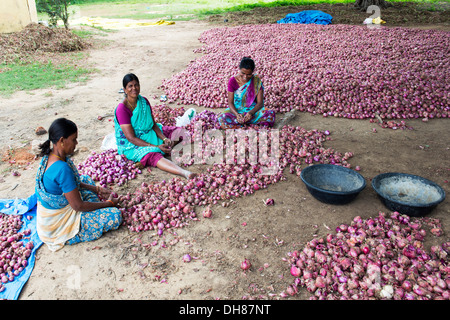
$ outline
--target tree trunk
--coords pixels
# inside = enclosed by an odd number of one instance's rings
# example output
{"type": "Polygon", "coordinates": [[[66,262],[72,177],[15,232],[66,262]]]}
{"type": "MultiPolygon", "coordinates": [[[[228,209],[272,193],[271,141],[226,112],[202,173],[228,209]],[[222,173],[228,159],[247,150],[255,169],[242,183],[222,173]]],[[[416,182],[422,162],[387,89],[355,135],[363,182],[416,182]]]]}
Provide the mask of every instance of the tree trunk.
{"type": "Polygon", "coordinates": [[[61,11],[61,18],[63,22],[66,29],[70,28],[69,27],[69,21],[68,4],[69,6],[68,1],[63,1],[61,11]]]}
{"type": "Polygon", "coordinates": [[[361,10],[362,11],[367,11],[367,8],[372,5],[374,5],[384,9],[392,5],[384,0],[355,0],[355,2],[354,6],[361,10]]]}

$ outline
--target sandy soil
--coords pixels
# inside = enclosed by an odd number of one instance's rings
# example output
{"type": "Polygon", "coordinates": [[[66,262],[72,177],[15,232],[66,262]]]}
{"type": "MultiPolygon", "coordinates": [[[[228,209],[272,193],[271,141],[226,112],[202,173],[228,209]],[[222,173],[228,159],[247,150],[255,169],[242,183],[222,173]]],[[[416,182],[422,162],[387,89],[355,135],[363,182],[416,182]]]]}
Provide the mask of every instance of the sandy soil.
{"type": "MultiPolygon", "coordinates": [[[[310,129],[330,130],[332,139],[325,144],[341,152],[352,151],[355,156],[349,161],[353,165],[359,165],[368,185],[352,204],[341,206],[327,205],[314,199],[298,177],[287,173],[287,180],[273,185],[250,196],[238,199],[226,208],[219,205],[212,207],[213,218],[193,222],[187,227],[165,233],[161,239],[152,232],[132,233],[125,227],[106,234],[97,241],[68,246],[53,254],[44,245],[38,250],[35,268],[20,296],[21,300],[38,299],[160,299],[177,300],[280,299],[301,300],[308,299],[309,293],[304,289],[294,297],[280,298],[280,294],[293,282],[286,259],[289,252],[302,248],[305,242],[315,237],[323,237],[341,223],[348,223],[357,215],[366,218],[387,210],[378,199],[370,184],[371,177],[384,172],[405,172],[429,178],[442,186],[448,195],[450,175],[449,169],[450,147],[448,120],[435,119],[426,123],[420,121],[407,121],[414,130],[399,130],[383,129],[376,124],[365,121],[329,118],[298,112],[290,124],[310,129]],[[253,268],[244,273],[239,267],[244,258],[250,259],[253,268]],[[263,203],[265,198],[274,198],[275,206],[267,207],[263,203]],[[190,263],[183,262],[182,257],[188,253],[194,258],[190,263]],[[146,246],[157,239],[157,246],[146,246]]],[[[132,71],[140,77],[142,94],[148,97],[152,104],[159,104],[153,97],[161,94],[157,88],[162,80],[184,69],[187,64],[198,56],[192,51],[200,46],[198,38],[201,32],[211,27],[207,22],[178,22],[174,25],[122,30],[106,35],[107,45],[91,49],[89,63],[99,70],[85,85],[73,84],[62,90],[47,89],[30,92],[19,92],[8,98],[0,98],[1,151],[23,151],[16,154],[16,159],[26,159],[21,163],[11,164],[7,161],[0,162],[0,198],[28,197],[34,191],[34,178],[38,163],[24,156],[24,151],[45,140],[46,136],[36,136],[35,129],[39,126],[47,128],[56,117],[65,116],[76,122],[79,128],[78,152],[74,157],[75,162],[82,162],[92,150],[99,151],[103,137],[113,130],[111,115],[122,95],[118,93],[123,75],[132,71]],[[22,174],[17,177],[10,173],[14,168],[22,174]],[[97,115],[107,115],[103,122],[97,119],[97,115]]],[[[442,220],[444,235],[440,240],[448,239],[450,228],[450,204],[447,198],[431,215],[442,220]]],[[[146,171],[135,182],[169,179],[170,175],[155,169],[151,173],[146,171]]]]}

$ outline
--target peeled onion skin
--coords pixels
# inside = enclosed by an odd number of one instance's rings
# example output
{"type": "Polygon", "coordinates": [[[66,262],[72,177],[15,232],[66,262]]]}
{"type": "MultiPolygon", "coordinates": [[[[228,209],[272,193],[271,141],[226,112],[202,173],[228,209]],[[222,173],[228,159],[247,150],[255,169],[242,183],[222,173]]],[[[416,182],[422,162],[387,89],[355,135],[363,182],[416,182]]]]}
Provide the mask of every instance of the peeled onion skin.
{"type": "Polygon", "coordinates": [[[302,286],[313,295],[310,299],[331,300],[354,300],[377,299],[412,300],[450,300],[450,268],[448,258],[450,242],[445,242],[440,246],[432,246],[429,253],[424,247],[423,234],[427,233],[426,229],[441,229],[440,220],[431,218],[413,218],[394,212],[389,216],[381,211],[377,217],[364,220],[357,215],[349,225],[344,224],[336,228],[336,234],[329,234],[324,238],[310,240],[301,251],[294,251],[289,254],[290,272],[295,282],[285,292],[295,294],[302,286]],[[297,290],[292,290],[292,286],[296,286],[297,290]]]}

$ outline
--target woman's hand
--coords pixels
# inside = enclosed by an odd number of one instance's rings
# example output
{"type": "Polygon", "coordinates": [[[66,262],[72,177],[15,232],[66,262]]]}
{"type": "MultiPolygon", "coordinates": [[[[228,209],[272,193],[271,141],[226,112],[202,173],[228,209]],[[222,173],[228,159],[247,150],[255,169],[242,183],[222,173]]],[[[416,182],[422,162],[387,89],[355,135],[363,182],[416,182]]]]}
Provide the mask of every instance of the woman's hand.
{"type": "Polygon", "coordinates": [[[162,144],[158,146],[159,149],[165,153],[171,153],[172,149],[171,147],[165,144],[162,144]]]}
{"type": "Polygon", "coordinates": [[[98,193],[99,198],[103,199],[107,199],[111,196],[112,190],[98,186],[98,193]]]}
{"type": "Polygon", "coordinates": [[[252,119],[253,117],[253,115],[249,112],[245,114],[243,118],[244,123],[246,123],[252,119]]]}
{"type": "Polygon", "coordinates": [[[114,207],[121,207],[119,206],[120,198],[121,197],[114,198],[112,193],[111,193],[107,200],[109,203],[109,201],[113,203],[114,207]]]}
{"type": "Polygon", "coordinates": [[[99,187],[97,188],[99,197],[105,196],[107,197],[100,199],[103,201],[95,202],[83,201],[80,193],[78,187],[69,192],[64,194],[70,205],[75,211],[83,212],[86,211],[90,212],[99,209],[105,208],[105,203],[110,204],[106,206],[111,206],[111,203],[114,207],[118,207],[119,199],[115,193],[108,189],[99,187]],[[118,198],[114,198],[115,195],[118,198]]]}
{"type": "Polygon", "coordinates": [[[245,123],[244,118],[245,117],[241,114],[237,114],[236,116],[237,120],[238,123],[243,124],[245,123]]]}
{"type": "Polygon", "coordinates": [[[174,146],[174,142],[170,139],[169,138],[165,138],[163,141],[163,145],[164,144],[170,148],[172,148],[174,146]]]}

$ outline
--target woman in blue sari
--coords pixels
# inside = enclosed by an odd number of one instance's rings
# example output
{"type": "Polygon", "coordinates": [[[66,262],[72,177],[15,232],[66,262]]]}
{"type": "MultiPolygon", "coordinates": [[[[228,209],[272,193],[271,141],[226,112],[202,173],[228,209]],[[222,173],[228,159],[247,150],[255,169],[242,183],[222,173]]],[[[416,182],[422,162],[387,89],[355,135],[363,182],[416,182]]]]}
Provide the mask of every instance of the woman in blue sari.
{"type": "Polygon", "coordinates": [[[264,88],[261,79],[254,73],[255,65],[254,61],[250,57],[245,57],[240,61],[238,74],[230,78],[228,84],[228,107],[224,112],[218,116],[218,121],[222,129],[237,129],[249,124],[272,127],[275,122],[275,112],[264,108],[264,88]]]}
{"type": "Polygon", "coordinates": [[[95,185],[94,181],[87,175],[80,176],[76,167],[69,156],[73,154],[77,143],[78,132],[76,124],[66,118],[59,118],[54,121],[49,129],[49,139],[40,146],[42,159],[37,172],[35,189],[38,201],[37,206],[37,231],[40,238],[52,251],[60,250],[64,245],[99,239],[103,233],[118,228],[122,221],[121,211],[117,208],[119,198],[114,198],[110,189],[103,188],[95,185]],[[100,201],[99,196],[108,201],[100,201]]]}

